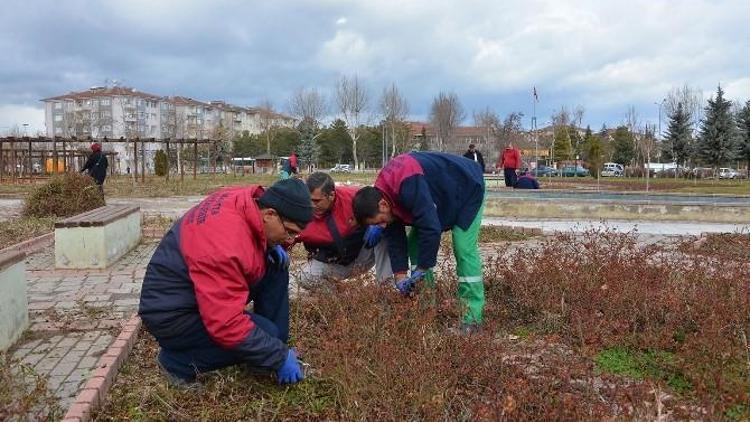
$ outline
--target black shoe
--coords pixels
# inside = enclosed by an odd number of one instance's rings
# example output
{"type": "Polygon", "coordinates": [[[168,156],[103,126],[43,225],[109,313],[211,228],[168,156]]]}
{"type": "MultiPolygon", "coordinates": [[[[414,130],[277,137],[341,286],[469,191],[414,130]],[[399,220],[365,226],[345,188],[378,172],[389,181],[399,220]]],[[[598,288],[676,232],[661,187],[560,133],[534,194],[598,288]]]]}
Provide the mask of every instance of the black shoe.
{"type": "Polygon", "coordinates": [[[194,380],[187,380],[176,375],[167,370],[160,360],[158,355],[156,361],[158,367],[161,373],[167,380],[170,386],[181,390],[192,391],[198,391],[203,387],[198,381],[194,380]]]}

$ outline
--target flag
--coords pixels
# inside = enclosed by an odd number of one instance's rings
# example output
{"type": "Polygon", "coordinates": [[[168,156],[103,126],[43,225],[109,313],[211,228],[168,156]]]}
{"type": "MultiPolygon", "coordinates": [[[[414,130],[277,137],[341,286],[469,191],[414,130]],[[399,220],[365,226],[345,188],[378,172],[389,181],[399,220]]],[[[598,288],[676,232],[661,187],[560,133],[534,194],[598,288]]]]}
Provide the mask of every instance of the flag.
{"type": "Polygon", "coordinates": [[[533,96],[535,101],[538,102],[539,100],[535,86],[533,88],[533,96]]]}

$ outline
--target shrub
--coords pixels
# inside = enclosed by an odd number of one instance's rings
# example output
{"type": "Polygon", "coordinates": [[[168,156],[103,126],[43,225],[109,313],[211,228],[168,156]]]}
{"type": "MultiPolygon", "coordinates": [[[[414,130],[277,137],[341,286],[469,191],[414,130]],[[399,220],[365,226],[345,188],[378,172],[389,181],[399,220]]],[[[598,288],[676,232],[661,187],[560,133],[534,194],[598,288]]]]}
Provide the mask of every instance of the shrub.
{"type": "Polygon", "coordinates": [[[539,250],[523,249],[492,260],[485,274],[490,286],[487,292],[488,302],[497,302],[509,308],[509,316],[518,323],[535,325],[540,332],[554,333],[583,348],[594,351],[610,348],[624,348],[635,353],[671,353],[683,366],[684,384],[693,386],[696,394],[713,408],[750,399],[750,374],[748,340],[750,331],[750,269],[741,261],[737,261],[720,254],[705,256],[701,260],[678,252],[685,248],[679,244],[675,251],[659,245],[639,246],[634,235],[588,233],[583,236],[561,235],[544,243],[539,250]]]}
{"type": "Polygon", "coordinates": [[[67,217],[105,205],[104,199],[95,182],[91,177],[72,172],[68,172],[53,177],[45,184],[33,190],[26,199],[23,212],[23,216],[36,217],[67,217]]]}
{"type": "Polygon", "coordinates": [[[158,176],[166,176],[169,169],[167,155],[163,150],[157,150],[155,156],[154,160],[155,170],[155,174],[158,176]]]}

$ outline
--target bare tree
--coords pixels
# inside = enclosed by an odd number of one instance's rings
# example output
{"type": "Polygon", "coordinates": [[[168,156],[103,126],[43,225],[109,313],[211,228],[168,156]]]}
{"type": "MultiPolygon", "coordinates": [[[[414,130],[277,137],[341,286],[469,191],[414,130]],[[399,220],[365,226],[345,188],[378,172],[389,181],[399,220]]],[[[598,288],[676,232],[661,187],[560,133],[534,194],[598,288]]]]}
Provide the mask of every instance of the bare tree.
{"type": "Polygon", "coordinates": [[[486,144],[489,145],[493,141],[497,140],[498,136],[502,129],[502,123],[499,117],[495,111],[485,108],[484,110],[473,113],[473,117],[475,126],[483,129],[486,144]]]}
{"type": "Polygon", "coordinates": [[[444,151],[444,144],[449,141],[455,129],[465,119],[465,113],[458,97],[455,93],[449,93],[441,92],[434,99],[431,107],[430,118],[432,124],[436,131],[437,143],[437,151],[444,151]]]}
{"type": "Polygon", "coordinates": [[[262,131],[265,135],[266,141],[266,153],[270,155],[271,147],[271,143],[273,139],[273,129],[275,128],[276,120],[276,114],[272,104],[269,99],[264,99],[259,106],[259,124],[262,131]]]}
{"type": "Polygon", "coordinates": [[[693,131],[696,131],[702,117],[704,103],[702,91],[691,87],[686,84],[681,87],[676,87],[669,91],[664,99],[662,112],[666,116],[671,116],[676,112],[679,105],[682,104],[682,109],[687,115],[689,123],[693,131]]]}
{"type": "Polygon", "coordinates": [[[408,114],[408,104],[406,99],[402,96],[395,83],[384,89],[380,101],[380,108],[383,115],[387,130],[386,131],[384,154],[387,154],[387,142],[390,140],[391,149],[390,156],[396,155],[397,131],[399,124],[403,124],[408,114]]]}
{"type": "Polygon", "coordinates": [[[313,124],[318,125],[327,112],[327,105],[324,97],[317,89],[312,88],[308,90],[303,88],[296,90],[289,100],[287,107],[291,115],[301,121],[308,121],[313,124]]]}
{"type": "Polygon", "coordinates": [[[336,88],[336,101],[338,110],[347,126],[352,140],[352,152],[354,160],[355,168],[359,169],[359,161],[357,151],[357,142],[360,137],[360,126],[363,122],[364,118],[364,114],[367,110],[369,101],[369,95],[366,89],[356,74],[351,77],[343,76],[338,80],[336,88]]]}

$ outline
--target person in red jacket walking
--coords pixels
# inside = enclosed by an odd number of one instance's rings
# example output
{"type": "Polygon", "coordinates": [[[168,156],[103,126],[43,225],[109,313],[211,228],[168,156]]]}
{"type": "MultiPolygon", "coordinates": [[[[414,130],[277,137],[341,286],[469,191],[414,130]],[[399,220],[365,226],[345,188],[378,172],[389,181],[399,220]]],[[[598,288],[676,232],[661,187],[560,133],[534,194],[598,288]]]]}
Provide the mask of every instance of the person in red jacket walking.
{"type": "Polygon", "coordinates": [[[517,179],[517,175],[516,171],[521,167],[521,155],[519,150],[513,147],[512,143],[509,143],[501,154],[501,158],[498,166],[504,170],[504,179],[506,187],[511,187],[515,186],[517,179]]]}
{"type": "Polygon", "coordinates": [[[146,328],[156,338],[161,348],[156,361],[171,383],[178,386],[194,385],[197,374],[241,363],[252,369],[276,373],[279,383],[288,384],[299,382],[304,377],[294,349],[287,346],[289,331],[288,254],[282,245],[290,244],[312,218],[312,206],[308,189],[302,181],[295,179],[280,180],[267,189],[259,186],[225,188],[212,194],[190,210],[170,228],[155,251],[146,269],[141,292],[139,314],[146,328]],[[246,311],[246,305],[253,300],[253,313],[246,311]]]}

